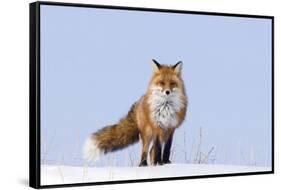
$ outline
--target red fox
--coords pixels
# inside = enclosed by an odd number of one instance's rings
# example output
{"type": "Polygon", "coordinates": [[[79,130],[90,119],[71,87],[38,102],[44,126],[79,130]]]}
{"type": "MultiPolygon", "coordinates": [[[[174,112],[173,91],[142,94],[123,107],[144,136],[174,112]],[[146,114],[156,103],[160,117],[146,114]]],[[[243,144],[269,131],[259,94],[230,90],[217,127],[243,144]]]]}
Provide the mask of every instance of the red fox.
{"type": "Polygon", "coordinates": [[[169,158],[170,156],[170,150],[172,143],[174,131],[181,125],[185,118],[188,103],[184,83],[181,76],[182,62],[180,61],[176,64],[171,66],[159,64],[156,60],[152,59],[153,75],[149,83],[146,93],[135,103],[132,106],[126,117],[120,120],[119,123],[105,127],[94,133],[87,139],[83,149],[84,157],[88,162],[97,160],[101,155],[118,150],[122,149],[137,142],[141,137],[142,147],[141,160],[139,166],[148,166],[148,151],[150,155],[150,165],[159,165],[171,163],[169,158]]]}

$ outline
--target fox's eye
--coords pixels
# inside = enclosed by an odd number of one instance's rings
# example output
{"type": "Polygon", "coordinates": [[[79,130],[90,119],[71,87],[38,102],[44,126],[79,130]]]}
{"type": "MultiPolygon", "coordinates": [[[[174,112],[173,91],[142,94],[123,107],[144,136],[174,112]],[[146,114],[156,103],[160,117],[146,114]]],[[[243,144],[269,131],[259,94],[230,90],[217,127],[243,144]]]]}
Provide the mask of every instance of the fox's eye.
{"type": "Polygon", "coordinates": [[[165,84],[163,81],[159,81],[158,84],[162,86],[166,85],[165,84]]]}
{"type": "Polygon", "coordinates": [[[171,82],[170,85],[172,86],[176,86],[176,82],[171,82]]]}

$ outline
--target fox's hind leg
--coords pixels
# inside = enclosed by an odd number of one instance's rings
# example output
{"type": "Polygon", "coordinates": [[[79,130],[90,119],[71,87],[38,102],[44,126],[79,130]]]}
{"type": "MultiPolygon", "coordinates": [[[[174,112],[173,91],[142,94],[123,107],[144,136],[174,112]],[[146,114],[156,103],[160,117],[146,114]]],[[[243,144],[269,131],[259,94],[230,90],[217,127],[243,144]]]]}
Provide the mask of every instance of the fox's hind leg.
{"type": "Polygon", "coordinates": [[[154,145],[152,145],[150,151],[150,164],[153,165],[154,163],[154,158],[155,160],[154,155],[154,145]]]}
{"type": "Polygon", "coordinates": [[[170,158],[169,160],[170,155],[170,151],[172,143],[173,137],[173,131],[169,136],[167,140],[164,145],[163,158],[163,162],[164,164],[168,164],[171,163],[170,158]]]}
{"type": "Polygon", "coordinates": [[[147,165],[147,160],[149,145],[151,141],[151,136],[147,135],[141,134],[142,143],[143,145],[142,149],[141,160],[139,166],[147,166],[148,164],[147,165]]]}

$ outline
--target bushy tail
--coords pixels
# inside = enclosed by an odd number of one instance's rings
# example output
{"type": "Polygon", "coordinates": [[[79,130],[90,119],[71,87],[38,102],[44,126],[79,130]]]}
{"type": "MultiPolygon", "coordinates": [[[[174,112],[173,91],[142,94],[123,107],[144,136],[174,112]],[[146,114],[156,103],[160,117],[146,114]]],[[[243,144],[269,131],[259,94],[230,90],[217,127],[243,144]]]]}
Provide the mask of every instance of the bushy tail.
{"type": "Polygon", "coordinates": [[[135,105],[133,105],[125,118],[121,119],[119,123],[117,124],[105,127],[93,134],[87,139],[85,144],[83,148],[84,159],[85,159],[89,162],[98,160],[100,156],[101,156],[107,153],[122,149],[139,141],[139,131],[137,127],[135,115],[134,110],[135,105]]]}

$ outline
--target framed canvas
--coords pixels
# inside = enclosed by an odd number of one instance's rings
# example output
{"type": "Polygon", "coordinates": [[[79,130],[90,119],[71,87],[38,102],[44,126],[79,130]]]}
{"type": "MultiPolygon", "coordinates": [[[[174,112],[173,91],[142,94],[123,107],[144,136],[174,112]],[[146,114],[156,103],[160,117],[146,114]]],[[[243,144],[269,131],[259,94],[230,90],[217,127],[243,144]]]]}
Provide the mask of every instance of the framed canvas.
{"type": "Polygon", "coordinates": [[[35,2],[30,4],[30,186],[36,188],[90,185],[215,177],[274,173],[274,43],[274,16],[251,15],[128,7],[47,2],[35,2]]]}

